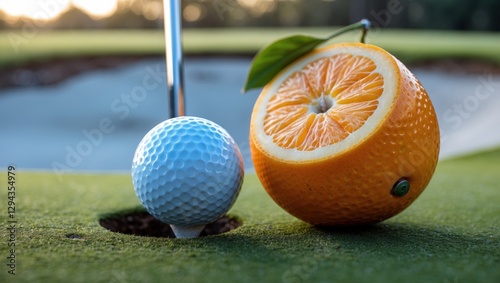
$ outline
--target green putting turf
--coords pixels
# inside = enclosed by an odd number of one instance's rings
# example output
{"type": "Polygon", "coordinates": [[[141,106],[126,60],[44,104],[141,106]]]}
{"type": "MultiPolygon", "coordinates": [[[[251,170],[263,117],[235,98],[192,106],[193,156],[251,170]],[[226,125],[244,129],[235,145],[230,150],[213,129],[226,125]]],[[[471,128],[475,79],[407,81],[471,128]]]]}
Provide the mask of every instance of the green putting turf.
{"type": "MultiPolygon", "coordinates": [[[[41,61],[53,58],[88,56],[123,55],[155,55],[164,56],[165,50],[163,30],[85,30],[41,31],[24,35],[22,30],[15,31],[0,31],[0,68],[7,66],[22,64],[31,61],[41,61]]],[[[448,58],[478,59],[500,64],[500,54],[497,49],[500,44],[500,37],[498,33],[442,31],[378,29],[374,29],[368,33],[367,42],[383,47],[407,64],[418,61],[448,58]]],[[[214,54],[223,55],[238,54],[253,55],[262,47],[281,37],[297,34],[306,34],[324,37],[334,32],[337,27],[321,28],[248,28],[204,29],[185,29],[183,34],[184,44],[184,51],[188,54],[214,54]]],[[[352,32],[339,37],[332,41],[359,41],[360,32],[352,32]]]]}
{"type": "MultiPolygon", "coordinates": [[[[16,175],[16,189],[15,276],[8,274],[7,257],[11,254],[6,243],[11,234],[7,229],[6,190],[1,204],[2,220],[0,254],[2,270],[0,274],[0,282],[385,282],[500,282],[500,192],[498,188],[500,167],[500,149],[492,151],[440,162],[429,187],[413,205],[401,214],[377,225],[347,229],[320,230],[293,218],[278,207],[267,195],[254,174],[247,174],[241,194],[230,214],[243,220],[243,226],[228,233],[196,239],[176,239],[141,237],[110,232],[99,225],[99,219],[104,215],[137,208],[138,204],[129,175],[109,174],[83,174],[65,175],[60,178],[50,172],[37,173],[19,170],[16,175]],[[72,234],[78,235],[82,238],[67,238],[72,234]]],[[[2,171],[0,181],[4,189],[7,185],[7,173],[2,171]]]]}

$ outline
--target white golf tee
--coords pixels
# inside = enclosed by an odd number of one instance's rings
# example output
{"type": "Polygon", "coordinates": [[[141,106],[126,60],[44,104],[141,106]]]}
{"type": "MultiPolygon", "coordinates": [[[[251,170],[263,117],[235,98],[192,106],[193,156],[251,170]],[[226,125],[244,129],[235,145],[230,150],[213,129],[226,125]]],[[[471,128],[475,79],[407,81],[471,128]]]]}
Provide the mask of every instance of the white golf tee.
{"type": "Polygon", "coordinates": [[[173,231],[176,236],[176,238],[194,238],[198,237],[203,229],[204,229],[205,225],[193,226],[184,226],[170,225],[173,231]]]}

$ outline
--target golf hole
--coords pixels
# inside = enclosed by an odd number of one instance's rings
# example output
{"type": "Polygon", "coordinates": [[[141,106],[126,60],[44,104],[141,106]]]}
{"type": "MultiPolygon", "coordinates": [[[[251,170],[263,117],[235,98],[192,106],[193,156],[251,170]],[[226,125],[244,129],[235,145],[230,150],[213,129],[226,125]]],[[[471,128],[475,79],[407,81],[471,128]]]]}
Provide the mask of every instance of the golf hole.
{"type": "MultiPolygon", "coordinates": [[[[176,238],[170,226],[156,219],[146,211],[130,211],[106,216],[99,220],[100,225],[110,231],[120,233],[138,236],[165,238],[176,238]]],[[[242,222],[235,217],[226,215],[211,223],[207,224],[201,233],[200,237],[225,233],[241,226],[242,222]]]]}

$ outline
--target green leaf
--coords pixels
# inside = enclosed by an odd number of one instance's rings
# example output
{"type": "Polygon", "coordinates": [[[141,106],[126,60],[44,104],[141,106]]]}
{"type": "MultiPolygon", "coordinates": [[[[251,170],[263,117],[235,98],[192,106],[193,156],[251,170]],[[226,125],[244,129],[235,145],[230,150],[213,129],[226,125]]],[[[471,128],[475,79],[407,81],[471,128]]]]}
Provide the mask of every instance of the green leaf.
{"type": "Polygon", "coordinates": [[[252,61],[251,68],[248,74],[243,91],[245,92],[251,89],[265,86],[277,74],[288,65],[297,59],[313,50],[314,48],[329,39],[322,39],[309,36],[297,35],[278,40],[267,47],[262,49],[257,54],[252,61]]]}
{"type": "Polygon", "coordinates": [[[279,40],[260,50],[254,58],[243,89],[243,93],[251,89],[265,86],[268,83],[283,69],[297,59],[310,52],[319,45],[339,35],[353,30],[362,28],[361,42],[364,43],[365,35],[371,24],[366,18],[358,22],[340,29],[325,39],[302,35],[298,35],[285,38],[279,40]]]}

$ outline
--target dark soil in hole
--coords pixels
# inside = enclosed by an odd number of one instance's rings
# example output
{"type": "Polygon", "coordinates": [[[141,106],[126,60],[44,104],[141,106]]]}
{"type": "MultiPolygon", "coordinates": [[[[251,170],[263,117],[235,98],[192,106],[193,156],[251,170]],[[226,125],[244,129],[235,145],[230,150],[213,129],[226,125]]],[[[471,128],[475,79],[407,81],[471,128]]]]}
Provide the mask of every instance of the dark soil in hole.
{"type": "MultiPolygon", "coordinates": [[[[139,211],[137,212],[133,212],[122,215],[118,215],[104,218],[99,221],[100,225],[113,232],[128,234],[139,236],[175,238],[175,236],[170,226],[156,219],[146,211],[139,211]]],[[[238,228],[242,224],[236,218],[225,215],[221,218],[211,223],[207,224],[203,231],[201,232],[200,237],[219,234],[238,228]]]]}
{"type": "Polygon", "coordinates": [[[76,239],[78,240],[83,238],[82,236],[78,234],[70,233],[71,234],[66,234],[66,237],[70,239],[76,239]]]}

